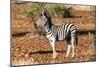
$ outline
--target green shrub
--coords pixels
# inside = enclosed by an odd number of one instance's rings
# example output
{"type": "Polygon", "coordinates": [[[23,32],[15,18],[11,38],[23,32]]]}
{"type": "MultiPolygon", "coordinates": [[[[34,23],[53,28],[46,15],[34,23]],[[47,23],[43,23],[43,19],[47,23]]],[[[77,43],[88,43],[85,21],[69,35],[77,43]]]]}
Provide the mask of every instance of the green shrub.
{"type": "Polygon", "coordinates": [[[72,8],[70,7],[68,8],[63,5],[53,4],[45,4],[39,3],[37,4],[32,4],[31,10],[24,10],[24,13],[28,16],[33,16],[31,15],[40,16],[41,12],[43,9],[44,8],[46,8],[49,12],[52,17],[60,17],[65,18],[69,17],[69,18],[74,16],[70,15],[73,14],[71,12],[72,8]]]}
{"type": "Polygon", "coordinates": [[[53,4],[47,4],[47,8],[51,16],[56,17],[60,17],[65,18],[70,17],[68,18],[73,17],[71,12],[72,8],[73,7],[70,7],[68,8],[63,5],[53,4]]]}

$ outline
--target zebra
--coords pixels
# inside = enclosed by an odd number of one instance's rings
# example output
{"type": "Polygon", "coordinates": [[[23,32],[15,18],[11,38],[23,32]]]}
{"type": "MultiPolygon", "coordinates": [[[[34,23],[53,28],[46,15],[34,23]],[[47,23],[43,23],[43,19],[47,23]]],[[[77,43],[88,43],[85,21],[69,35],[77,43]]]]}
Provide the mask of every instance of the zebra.
{"type": "Polygon", "coordinates": [[[77,45],[77,39],[78,41],[77,37],[78,39],[77,34],[77,30],[74,24],[68,23],[61,25],[56,25],[52,23],[50,14],[49,13],[47,10],[45,10],[41,12],[41,16],[42,16],[36,23],[38,27],[41,26],[39,27],[44,27],[44,28],[46,32],[47,39],[48,39],[52,47],[53,51],[53,58],[55,59],[57,55],[55,48],[55,45],[56,41],[61,41],[66,40],[68,44],[68,48],[66,52],[66,59],[69,55],[71,51],[72,53],[71,57],[74,57],[75,53],[75,45],[77,45]]]}

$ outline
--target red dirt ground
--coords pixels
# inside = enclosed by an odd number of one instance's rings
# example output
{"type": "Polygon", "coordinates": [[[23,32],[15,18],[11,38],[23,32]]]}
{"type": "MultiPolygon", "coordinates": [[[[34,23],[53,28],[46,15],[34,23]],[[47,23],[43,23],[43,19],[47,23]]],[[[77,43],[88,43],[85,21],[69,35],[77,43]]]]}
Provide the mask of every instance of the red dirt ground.
{"type": "Polygon", "coordinates": [[[29,33],[24,36],[16,37],[15,35],[12,39],[12,64],[15,65],[24,65],[25,63],[25,65],[29,64],[27,65],[32,64],[44,64],[55,63],[59,63],[74,62],[90,61],[95,61],[96,59],[95,53],[96,47],[95,49],[95,44],[90,44],[89,36],[85,35],[83,35],[79,36],[78,44],[75,50],[75,57],[73,57],[73,58],[69,56],[66,60],[65,56],[67,48],[67,45],[65,41],[61,42],[57,42],[56,45],[57,57],[54,61],[52,58],[52,48],[46,37],[33,34],[34,33],[29,33]]]}

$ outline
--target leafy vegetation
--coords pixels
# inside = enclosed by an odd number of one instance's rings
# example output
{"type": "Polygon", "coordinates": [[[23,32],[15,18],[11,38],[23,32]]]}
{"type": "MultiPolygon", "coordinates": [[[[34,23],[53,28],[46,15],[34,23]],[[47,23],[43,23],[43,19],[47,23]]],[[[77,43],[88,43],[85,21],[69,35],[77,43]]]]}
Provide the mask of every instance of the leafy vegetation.
{"type": "Polygon", "coordinates": [[[46,4],[42,3],[34,4],[33,2],[31,9],[32,10],[24,10],[24,14],[26,14],[26,16],[32,16],[32,15],[36,16],[40,16],[42,10],[45,8],[47,9],[52,17],[60,17],[65,18],[70,17],[68,18],[73,17],[72,12],[71,14],[72,7],[70,7],[68,8],[63,5],[51,4],[53,5],[49,4],[46,4]]]}

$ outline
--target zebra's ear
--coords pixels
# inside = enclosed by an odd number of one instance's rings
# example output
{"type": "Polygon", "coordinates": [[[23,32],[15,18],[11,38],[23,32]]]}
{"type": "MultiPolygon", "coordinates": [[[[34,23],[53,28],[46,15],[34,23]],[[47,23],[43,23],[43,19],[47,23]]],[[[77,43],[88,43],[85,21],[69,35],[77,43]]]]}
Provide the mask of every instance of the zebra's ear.
{"type": "Polygon", "coordinates": [[[49,14],[48,10],[44,9],[42,13],[41,12],[42,16],[48,17],[49,15],[49,14]]]}
{"type": "Polygon", "coordinates": [[[41,16],[46,16],[45,12],[43,12],[42,11],[41,16]]]}

